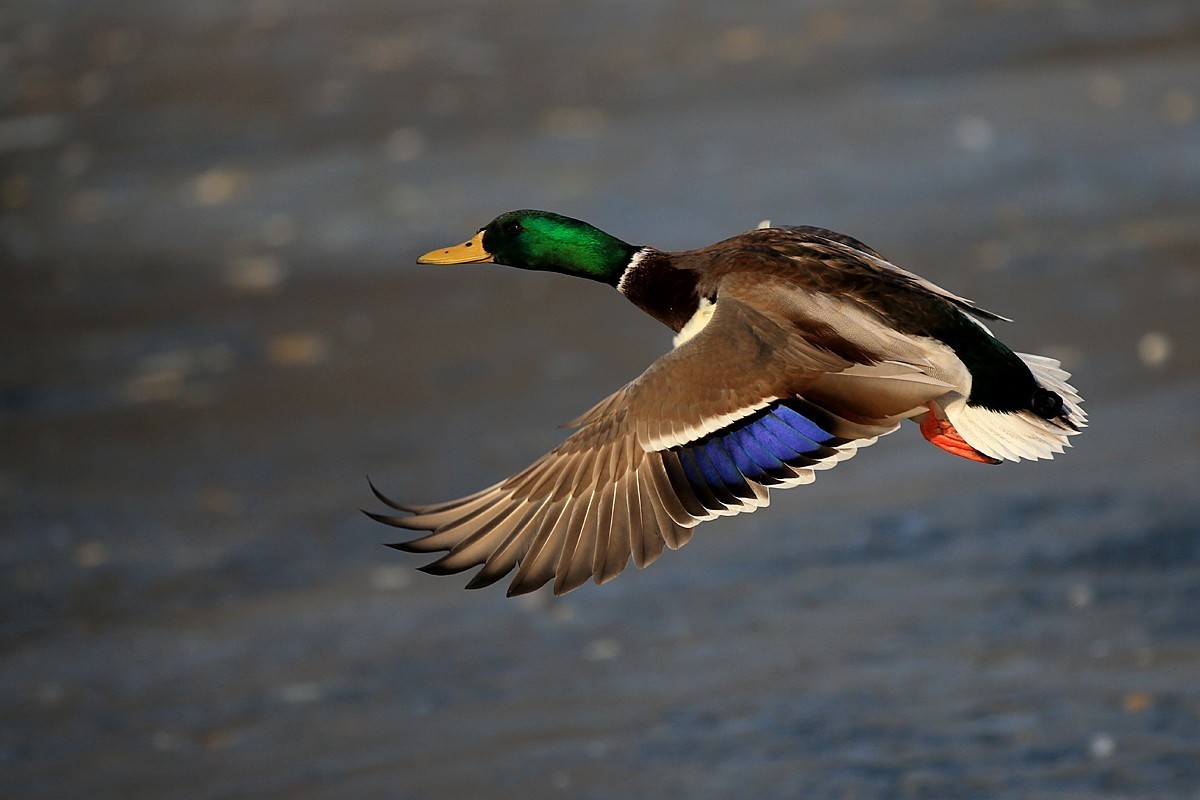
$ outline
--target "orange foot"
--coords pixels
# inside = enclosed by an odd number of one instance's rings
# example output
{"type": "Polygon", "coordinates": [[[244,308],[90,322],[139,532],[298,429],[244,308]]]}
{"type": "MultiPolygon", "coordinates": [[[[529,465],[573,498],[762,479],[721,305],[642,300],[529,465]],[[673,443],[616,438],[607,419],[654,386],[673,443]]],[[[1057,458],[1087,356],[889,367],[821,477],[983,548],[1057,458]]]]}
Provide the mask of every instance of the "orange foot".
{"type": "Polygon", "coordinates": [[[920,426],[921,432],[928,441],[949,453],[973,461],[990,464],[1000,464],[1001,460],[993,458],[982,453],[967,443],[948,420],[940,419],[932,407],[929,412],[921,419],[920,426]]]}

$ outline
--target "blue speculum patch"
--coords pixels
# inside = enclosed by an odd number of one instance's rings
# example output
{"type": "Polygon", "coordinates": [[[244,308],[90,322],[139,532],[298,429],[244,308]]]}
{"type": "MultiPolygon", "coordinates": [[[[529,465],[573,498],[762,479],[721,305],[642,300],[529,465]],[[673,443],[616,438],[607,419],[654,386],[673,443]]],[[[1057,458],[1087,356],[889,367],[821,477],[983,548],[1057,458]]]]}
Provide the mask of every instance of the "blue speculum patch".
{"type": "Polygon", "coordinates": [[[699,440],[673,449],[677,453],[684,472],[693,487],[725,488],[734,491],[745,486],[745,478],[771,484],[790,467],[806,466],[834,454],[831,445],[841,441],[802,411],[794,399],[775,403],[699,440]]]}

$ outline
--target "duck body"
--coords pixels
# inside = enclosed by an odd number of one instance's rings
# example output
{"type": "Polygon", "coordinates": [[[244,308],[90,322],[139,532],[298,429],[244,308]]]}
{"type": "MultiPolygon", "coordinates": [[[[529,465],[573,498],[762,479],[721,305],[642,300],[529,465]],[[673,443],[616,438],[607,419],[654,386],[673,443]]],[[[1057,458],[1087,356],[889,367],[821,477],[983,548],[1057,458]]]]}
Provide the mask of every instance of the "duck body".
{"type": "Polygon", "coordinates": [[[967,314],[993,320],[1004,319],[890,267],[878,254],[851,238],[813,226],[757,229],[701,250],[672,254],[644,247],[618,282],[617,289],[641,309],[677,332],[695,318],[702,304],[709,309],[719,298],[721,282],[730,276],[748,275],[770,287],[775,297],[760,296],[760,310],[771,308],[786,322],[811,339],[819,338],[823,346],[862,363],[886,360],[887,353],[875,352],[856,335],[862,323],[837,326],[838,316],[815,325],[803,305],[805,295],[838,298],[850,308],[869,311],[876,322],[913,337],[936,340],[950,347],[967,368],[988,378],[973,385],[972,403],[1000,411],[1019,411],[1030,407],[1037,384],[1023,361],[967,314]]]}
{"type": "Polygon", "coordinates": [[[529,468],[472,496],[432,506],[407,506],[376,496],[409,516],[369,514],[379,521],[428,534],[396,547],[417,552],[449,551],[425,570],[441,575],[483,565],[468,587],[486,586],[516,568],[509,594],[531,591],[553,580],[556,594],[571,590],[591,577],[599,584],[619,574],[631,556],[639,568],[687,541],[698,522],[767,506],[770,489],[802,485],[910,419],[918,420],[924,437],[947,452],[982,463],[1051,458],[1086,424],[1078,396],[1055,360],[1015,353],[993,336],[982,322],[1005,319],[898,267],[852,237],[813,227],[768,227],[752,230],[701,249],[672,253],[627,244],[584,223],[547,212],[521,211],[501,215],[467,243],[423,256],[423,263],[492,262],[577,275],[612,285],[635,305],[676,332],[675,347],[639,376],[574,421],[577,432],[529,468]]]}

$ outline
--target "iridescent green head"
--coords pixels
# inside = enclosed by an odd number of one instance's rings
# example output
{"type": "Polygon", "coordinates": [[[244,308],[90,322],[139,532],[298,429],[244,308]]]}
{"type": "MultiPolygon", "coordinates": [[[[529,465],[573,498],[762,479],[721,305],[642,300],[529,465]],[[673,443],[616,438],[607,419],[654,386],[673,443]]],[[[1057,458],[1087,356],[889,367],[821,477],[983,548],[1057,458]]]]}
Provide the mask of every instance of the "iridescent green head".
{"type": "Polygon", "coordinates": [[[628,244],[582,221],[550,212],[533,210],[520,210],[502,214],[483,228],[471,239],[457,246],[435,250],[420,257],[417,263],[432,264],[448,264],[492,262],[524,269],[558,272],[616,285],[634,255],[640,248],[628,244]]]}

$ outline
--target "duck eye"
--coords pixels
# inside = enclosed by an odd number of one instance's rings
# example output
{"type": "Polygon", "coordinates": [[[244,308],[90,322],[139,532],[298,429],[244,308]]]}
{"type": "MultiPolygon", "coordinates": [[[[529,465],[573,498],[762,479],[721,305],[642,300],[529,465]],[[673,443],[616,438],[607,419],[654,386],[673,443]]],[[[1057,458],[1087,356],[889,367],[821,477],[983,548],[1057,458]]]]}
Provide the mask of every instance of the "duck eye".
{"type": "Polygon", "coordinates": [[[520,234],[523,230],[520,222],[516,220],[508,221],[504,226],[504,229],[506,233],[514,235],[520,234]]]}

